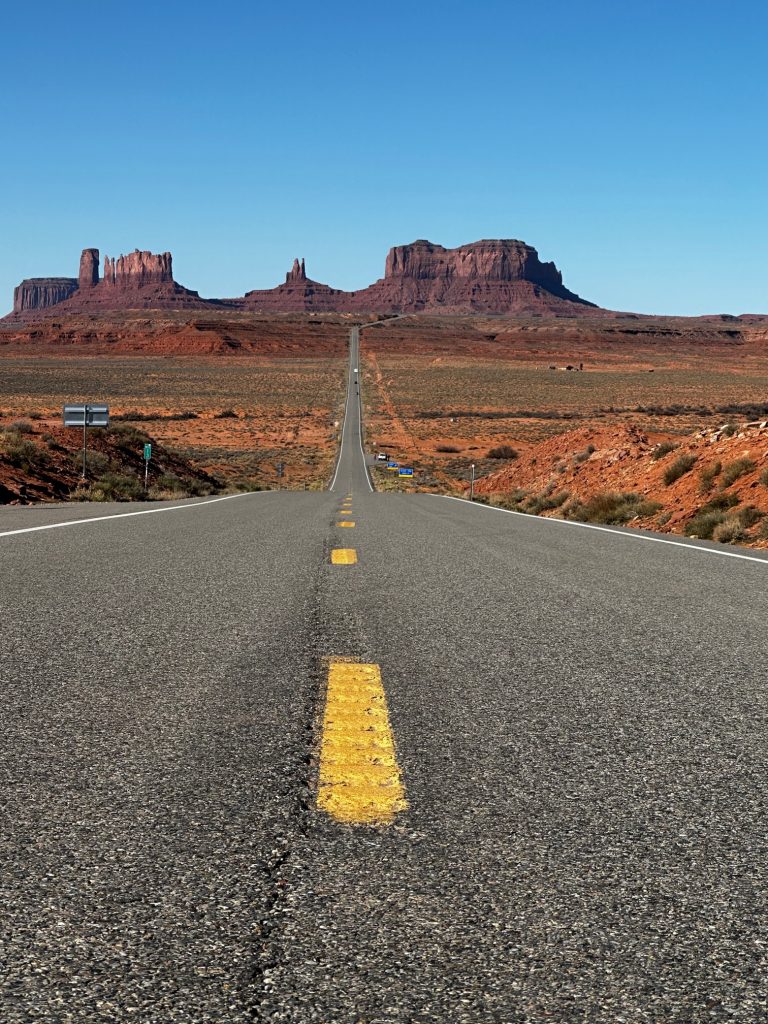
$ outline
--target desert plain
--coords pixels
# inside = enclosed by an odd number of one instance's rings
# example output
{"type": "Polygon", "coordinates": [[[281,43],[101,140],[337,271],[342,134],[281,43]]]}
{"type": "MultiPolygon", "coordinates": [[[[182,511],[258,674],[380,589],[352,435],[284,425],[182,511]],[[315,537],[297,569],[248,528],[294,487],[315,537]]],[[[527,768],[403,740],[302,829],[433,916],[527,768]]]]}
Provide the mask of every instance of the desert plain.
{"type": "MultiPolygon", "coordinates": [[[[475,498],[521,511],[626,524],[763,546],[768,540],[763,518],[768,514],[768,378],[765,356],[768,328],[764,318],[539,317],[417,314],[375,318],[361,333],[361,380],[367,446],[415,468],[412,483],[376,468],[378,489],[411,488],[466,495],[474,465],[475,498]]],[[[79,478],[80,433],[61,427],[61,406],[68,401],[106,401],[128,462],[111,469],[124,476],[141,474],[140,447],[147,438],[156,445],[158,459],[151,465],[156,496],[251,488],[324,488],[333,469],[344,402],[347,341],[350,326],[366,319],[350,314],[221,312],[201,317],[181,312],[120,312],[0,327],[0,426],[5,454],[0,454],[0,481],[7,502],[121,495],[82,487],[79,478]],[[36,469],[33,459],[7,458],[21,442],[52,449],[36,469]]],[[[107,438],[93,430],[92,445],[112,457],[107,438]]]]}

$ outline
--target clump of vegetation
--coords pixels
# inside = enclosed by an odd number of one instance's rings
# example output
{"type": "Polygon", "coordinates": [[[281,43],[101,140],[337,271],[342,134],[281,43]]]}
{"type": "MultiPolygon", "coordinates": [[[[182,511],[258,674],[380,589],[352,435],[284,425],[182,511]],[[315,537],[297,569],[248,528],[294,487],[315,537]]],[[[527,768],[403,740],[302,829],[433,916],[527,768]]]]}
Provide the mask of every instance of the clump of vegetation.
{"type": "Polygon", "coordinates": [[[760,483],[764,486],[768,487],[768,467],[761,472],[759,479],[760,483]]]}
{"type": "MultiPolygon", "coordinates": [[[[110,459],[105,453],[95,450],[88,450],[86,454],[86,470],[93,475],[101,474],[108,471],[110,464],[110,459]]],[[[83,456],[81,451],[70,452],[70,457],[72,461],[78,468],[82,467],[83,456]]]]}
{"type": "Polygon", "coordinates": [[[494,494],[490,503],[500,508],[505,508],[514,511],[521,511],[522,504],[528,497],[530,493],[526,490],[521,488],[517,488],[505,494],[494,494]]]}
{"type": "Polygon", "coordinates": [[[580,464],[586,461],[594,453],[596,449],[594,445],[590,444],[584,449],[574,455],[573,460],[574,464],[580,464]]]}
{"type": "Polygon", "coordinates": [[[519,452],[513,447],[507,444],[503,444],[490,449],[487,453],[487,458],[494,459],[500,459],[513,460],[519,457],[519,452]]]}
{"type": "Polygon", "coordinates": [[[747,457],[742,457],[725,465],[722,471],[720,482],[721,488],[726,488],[730,486],[740,477],[746,473],[753,471],[756,467],[756,463],[751,459],[747,457]]]}
{"type": "Polygon", "coordinates": [[[570,496],[569,491],[552,492],[551,488],[541,494],[530,497],[523,506],[523,510],[529,513],[538,515],[542,512],[551,510],[562,507],[570,496]]]}
{"type": "Polygon", "coordinates": [[[34,429],[33,423],[28,419],[20,419],[11,423],[9,429],[21,434],[28,434],[33,433],[34,429]]]}
{"type": "Polygon", "coordinates": [[[715,527],[711,538],[721,543],[739,543],[745,539],[744,530],[741,523],[737,517],[729,517],[715,527]]]}
{"type": "Polygon", "coordinates": [[[47,450],[34,442],[23,437],[19,430],[10,430],[0,431],[0,456],[4,456],[11,465],[27,472],[43,469],[50,464],[50,456],[47,450]]]}
{"type": "Polygon", "coordinates": [[[703,506],[700,511],[705,513],[712,511],[723,511],[733,507],[739,504],[740,500],[737,495],[730,493],[720,493],[715,495],[712,499],[703,506]]]}
{"type": "Polygon", "coordinates": [[[213,417],[217,419],[237,418],[237,413],[232,409],[227,409],[216,413],[213,417]]]}
{"type": "Polygon", "coordinates": [[[757,535],[759,539],[764,540],[768,540],[768,518],[764,518],[761,523],[757,535]]]}
{"type": "Polygon", "coordinates": [[[678,444],[670,441],[666,441],[655,446],[651,453],[651,460],[656,461],[678,448],[678,444]]]}
{"type": "Polygon", "coordinates": [[[739,522],[744,529],[749,529],[764,518],[765,514],[754,506],[750,505],[742,508],[736,513],[739,522]]]}
{"type": "Polygon", "coordinates": [[[722,469],[722,462],[718,460],[701,469],[699,476],[699,490],[701,494],[707,494],[712,489],[715,479],[720,473],[722,469]]]}
{"type": "Polygon", "coordinates": [[[653,515],[662,508],[661,503],[646,499],[634,493],[610,492],[602,492],[594,495],[585,502],[575,502],[563,509],[563,517],[584,522],[619,525],[637,518],[653,515]]]}
{"type": "Polygon", "coordinates": [[[686,535],[703,539],[711,539],[715,528],[724,522],[725,518],[725,514],[721,511],[701,511],[685,525],[684,532],[686,535]]]}
{"type": "Polygon", "coordinates": [[[72,496],[77,500],[83,500],[103,502],[118,501],[132,501],[141,499],[144,495],[142,482],[137,477],[116,473],[105,473],[90,485],[78,488],[72,496]]]}
{"type": "Polygon", "coordinates": [[[732,423],[726,423],[721,429],[721,436],[725,437],[729,437],[734,436],[737,432],[737,426],[732,423]]]}
{"type": "Polygon", "coordinates": [[[684,454],[679,456],[664,470],[663,477],[664,484],[668,486],[675,482],[691,470],[697,460],[697,456],[690,454],[684,454]]]}
{"type": "Polygon", "coordinates": [[[455,454],[460,453],[461,449],[455,446],[447,445],[438,445],[435,450],[440,453],[446,453],[455,454]]]}

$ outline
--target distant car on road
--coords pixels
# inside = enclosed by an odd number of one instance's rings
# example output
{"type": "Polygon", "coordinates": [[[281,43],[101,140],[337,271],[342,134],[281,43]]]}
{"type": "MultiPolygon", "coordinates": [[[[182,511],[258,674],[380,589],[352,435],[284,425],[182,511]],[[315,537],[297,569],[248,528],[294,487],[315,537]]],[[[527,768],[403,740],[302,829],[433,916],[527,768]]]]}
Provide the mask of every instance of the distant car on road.
{"type": "Polygon", "coordinates": [[[386,453],[380,453],[376,455],[376,460],[379,461],[387,461],[389,457],[386,453]]]}

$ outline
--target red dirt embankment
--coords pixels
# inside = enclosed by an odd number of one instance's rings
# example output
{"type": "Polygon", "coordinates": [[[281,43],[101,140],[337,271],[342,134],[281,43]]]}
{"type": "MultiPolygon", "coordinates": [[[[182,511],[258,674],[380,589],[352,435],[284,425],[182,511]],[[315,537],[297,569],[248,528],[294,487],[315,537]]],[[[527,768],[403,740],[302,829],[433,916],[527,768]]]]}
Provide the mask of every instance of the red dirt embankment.
{"type": "Polygon", "coordinates": [[[740,427],[731,437],[722,431],[703,431],[686,438],[653,438],[632,426],[588,427],[564,433],[530,447],[508,466],[477,481],[475,492],[501,504],[549,516],[616,523],[674,533],[768,546],[768,424],[740,427]]]}
{"type": "Polygon", "coordinates": [[[134,500],[146,498],[177,498],[213,492],[221,487],[221,481],[194,467],[182,456],[166,449],[145,433],[127,424],[118,424],[105,430],[93,428],[88,431],[87,448],[87,483],[82,484],[82,431],[57,425],[20,420],[0,425],[0,504],[27,504],[35,502],[78,500],[134,500]],[[148,492],[144,492],[144,444],[152,441],[148,492]]]}

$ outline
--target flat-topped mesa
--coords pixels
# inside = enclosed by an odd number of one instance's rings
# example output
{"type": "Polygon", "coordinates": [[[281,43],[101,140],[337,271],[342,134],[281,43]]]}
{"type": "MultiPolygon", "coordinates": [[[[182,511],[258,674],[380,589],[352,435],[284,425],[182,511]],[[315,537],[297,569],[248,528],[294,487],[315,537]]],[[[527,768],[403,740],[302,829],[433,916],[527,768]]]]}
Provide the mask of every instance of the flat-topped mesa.
{"type": "Polygon", "coordinates": [[[80,289],[87,289],[96,286],[99,282],[99,250],[96,248],[87,248],[82,251],[80,260],[78,281],[80,289]]]}
{"type": "Polygon", "coordinates": [[[116,258],[104,257],[103,286],[120,288],[138,288],[150,285],[173,283],[172,256],[170,252],[155,254],[137,249],[127,255],[122,255],[116,258]]]}
{"type": "Polygon", "coordinates": [[[355,293],[352,301],[355,309],[398,312],[442,311],[447,312],[530,313],[543,312],[574,316],[581,311],[573,306],[593,306],[563,286],[562,277],[554,263],[543,263],[534,248],[518,239],[480,240],[451,250],[424,240],[392,248],[387,257],[384,277],[367,288],[355,293]]]}
{"type": "Polygon", "coordinates": [[[386,262],[385,279],[402,276],[423,279],[477,278],[486,280],[507,281],[526,280],[551,290],[562,288],[562,276],[553,262],[542,263],[535,248],[521,241],[512,239],[483,240],[451,249],[422,240],[390,249],[386,262]]]}
{"type": "Polygon", "coordinates": [[[36,279],[25,279],[14,289],[13,312],[18,313],[38,309],[45,309],[58,304],[73,295],[78,290],[78,280],[71,278],[40,278],[36,279]]]}

